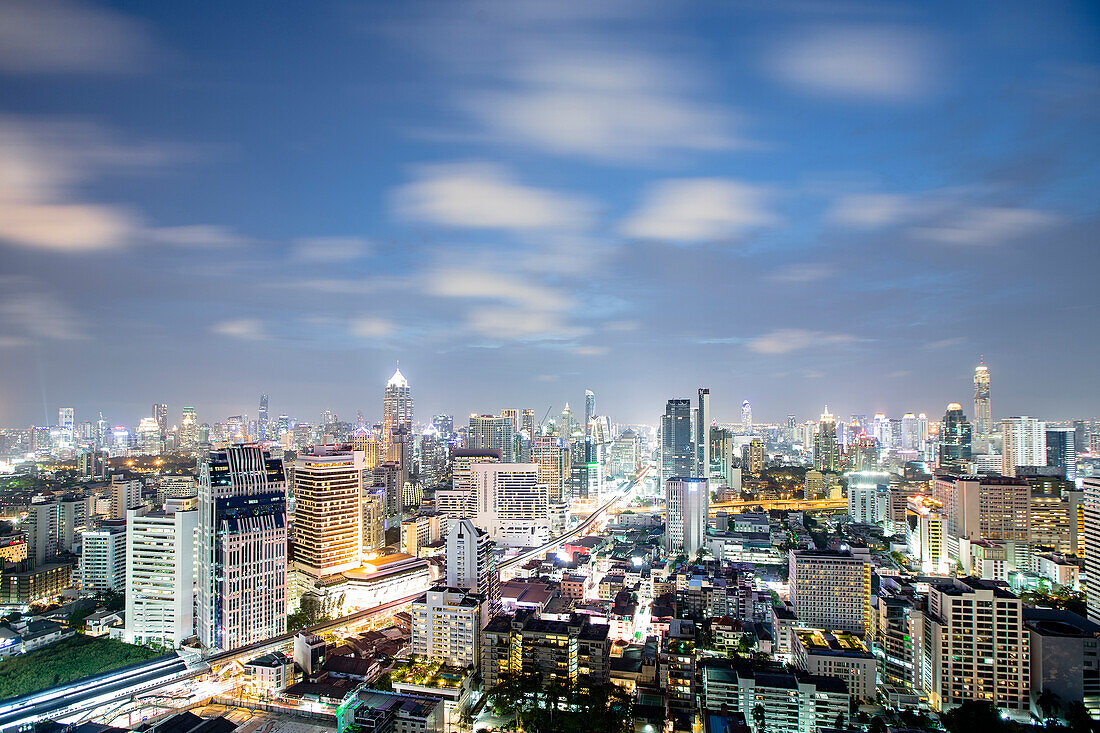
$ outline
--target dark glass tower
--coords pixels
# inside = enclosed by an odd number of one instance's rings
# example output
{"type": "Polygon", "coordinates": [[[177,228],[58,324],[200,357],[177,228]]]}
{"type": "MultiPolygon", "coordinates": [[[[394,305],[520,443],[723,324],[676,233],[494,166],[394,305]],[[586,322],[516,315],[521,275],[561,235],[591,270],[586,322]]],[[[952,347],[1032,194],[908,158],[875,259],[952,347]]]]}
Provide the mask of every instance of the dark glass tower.
{"type": "Polygon", "coordinates": [[[961,470],[965,468],[964,464],[969,463],[972,457],[972,428],[962,411],[960,404],[956,403],[949,404],[942,423],[939,442],[939,467],[951,470],[961,470]]]}

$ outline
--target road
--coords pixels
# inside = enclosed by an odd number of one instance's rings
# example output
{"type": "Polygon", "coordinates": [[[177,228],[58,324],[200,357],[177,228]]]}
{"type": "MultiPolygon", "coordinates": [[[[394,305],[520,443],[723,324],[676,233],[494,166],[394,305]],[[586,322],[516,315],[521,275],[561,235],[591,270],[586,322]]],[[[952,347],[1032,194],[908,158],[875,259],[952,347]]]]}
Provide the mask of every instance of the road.
{"type": "MultiPolygon", "coordinates": [[[[207,667],[189,670],[183,658],[171,653],[153,660],[16,698],[0,702],[0,733],[28,729],[31,724],[44,719],[63,720],[140,694],[145,695],[159,689],[207,673],[207,667]]],[[[211,667],[223,665],[237,659],[247,660],[292,643],[297,631],[233,650],[212,655],[203,661],[211,667]]],[[[318,634],[363,621],[373,616],[412,602],[420,593],[303,629],[318,634]]]]}
{"type": "Polygon", "coordinates": [[[552,539],[542,546],[525,551],[514,557],[501,562],[498,566],[500,570],[526,562],[533,558],[543,557],[546,553],[561,547],[568,541],[579,536],[596,523],[610,507],[628,497],[637,485],[644,480],[649,471],[648,466],[640,471],[607,502],[599,507],[585,520],[569,531],[552,539]]]}

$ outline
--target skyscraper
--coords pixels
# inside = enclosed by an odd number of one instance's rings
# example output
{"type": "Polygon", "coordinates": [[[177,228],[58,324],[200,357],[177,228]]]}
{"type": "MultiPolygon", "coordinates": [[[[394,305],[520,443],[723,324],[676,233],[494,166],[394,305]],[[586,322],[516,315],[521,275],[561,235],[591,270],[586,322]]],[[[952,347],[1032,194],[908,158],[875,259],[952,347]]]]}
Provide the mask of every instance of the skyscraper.
{"type": "Polygon", "coordinates": [[[709,508],[709,481],[703,477],[669,477],[665,484],[666,512],[666,547],[671,554],[684,554],[691,558],[705,545],[705,537],[709,508]]]}
{"type": "Polygon", "coordinates": [[[448,587],[459,588],[490,596],[495,588],[492,542],[487,532],[478,528],[471,519],[466,518],[450,522],[446,539],[446,583],[448,587]]]}
{"type": "Polygon", "coordinates": [[[1015,476],[1017,467],[1024,466],[1046,466],[1046,430],[1044,422],[1027,416],[1005,418],[1001,421],[1004,443],[1002,457],[1002,473],[1007,476],[1015,476]]]}
{"type": "Polygon", "coordinates": [[[1065,469],[1065,478],[1071,481],[1076,480],[1076,453],[1075,430],[1071,427],[1047,427],[1046,432],[1046,450],[1047,458],[1046,465],[1065,469]]]}
{"type": "Polygon", "coordinates": [[[66,437],[71,440],[73,436],[75,425],[75,410],[71,407],[63,407],[59,409],[58,426],[66,437]]]}
{"type": "Polygon", "coordinates": [[[533,409],[523,409],[521,415],[521,430],[525,432],[533,440],[535,436],[535,418],[533,409]]]}
{"type": "Polygon", "coordinates": [[[268,396],[265,394],[261,394],[259,404],[258,421],[257,426],[258,438],[262,441],[271,439],[269,432],[269,423],[268,396]]]}
{"type": "Polygon", "coordinates": [[[471,466],[478,496],[478,511],[475,524],[489,532],[491,538],[497,543],[510,546],[533,547],[548,541],[551,522],[550,514],[549,491],[546,485],[539,482],[539,466],[535,464],[501,463],[478,463],[471,466]]]}
{"type": "Polygon", "coordinates": [[[975,369],[974,380],[974,404],[975,428],[979,436],[986,437],[992,433],[993,426],[990,397],[990,377],[988,368],[982,359],[975,369]]]}
{"type": "Polygon", "coordinates": [[[163,511],[151,511],[144,507],[127,510],[125,545],[125,640],[130,643],[143,644],[153,642],[174,648],[195,633],[195,539],[198,513],[195,508],[195,497],[185,499],[168,499],[163,511]]]}
{"type": "Polygon", "coordinates": [[[814,437],[814,469],[820,471],[837,471],[839,463],[839,447],[837,438],[835,418],[828,412],[828,408],[826,404],[825,411],[821,416],[818,431],[814,437]]]}
{"type": "Polygon", "coordinates": [[[810,550],[791,550],[789,554],[789,580],[790,598],[800,623],[807,627],[842,630],[862,636],[870,629],[871,615],[871,587],[872,565],[868,555],[857,555],[850,551],[810,550]]]}
{"type": "Polygon", "coordinates": [[[182,450],[187,451],[193,450],[196,446],[198,441],[198,425],[196,411],[194,407],[187,406],[182,409],[179,436],[179,445],[182,450]]]}
{"type": "Polygon", "coordinates": [[[162,403],[154,403],[152,407],[152,416],[156,423],[162,441],[167,436],[168,428],[168,409],[166,404],[162,403]]]}
{"type": "Polygon", "coordinates": [[[433,415],[432,424],[438,432],[440,436],[443,440],[450,441],[454,436],[454,423],[453,416],[442,414],[433,415]]]}
{"type": "Polygon", "coordinates": [[[282,461],[271,457],[256,444],[240,444],[209,453],[200,466],[198,536],[198,636],[203,648],[228,650],[284,633],[286,628],[287,540],[286,513],[286,486],[282,461]]]}
{"type": "Polygon", "coordinates": [[[1086,598],[1088,619],[1096,623],[1100,623],[1100,476],[1083,478],[1084,508],[1083,526],[1084,530],[1084,552],[1085,558],[1084,567],[1086,579],[1084,588],[1086,598]]]}
{"type": "Polygon", "coordinates": [[[501,462],[510,463],[514,460],[513,446],[514,442],[513,424],[511,418],[502,416],[484,415],[470,415],[467,437],[468,447],[472,450],[493,450],[498,452],[501,462]]]}
{"type": "Polygon", "coordinates": [[[710,442],[709,438],[710,426],[710,393],[708,388],[699,388],[697,401],[694,441],[694,451],[695,463],[692,475],[701,478],[708,478],[710,469],[710,442]]]}
{"type": "Polygon", "coordinates": [[[510,408],[501,410],[501,417],[507,418],[511,421],[513,433],[518,433],[520,428],[519,415],[519,409],[510,408]]]}
{"type": "Polygon", "coordinates": [[[592,391],[585,389],[585,402],[584,425],[585,435],[589,434],[591,422],[596,413],[595,412],[595,396],[592,391]]]}
{"type": "Polygon", "coordinates": [[[752,419],[752,409],[750,401],[746,400],[742,402],[741,413],[741,419],[742,429],[745,434],[751,434],[753,422],[752,419]]]}
{"type": "Polygon", "coordinates": [[[950,403],[947,407],[940,430],[939,445],[939,467],[955,471],[965,471],[972,458],[972,448],[971,425],[966,419],[959,403],[950,403]]]}
{"type": "Polygon", "coordinates": [[[567,487],[569,480],[570,463],[569,452],[560,437],[554,436],[541,436],[533,440],[531,447],[531,461],[539,466],[538,474],[539,478],[539,483],[544,484],[549,488],[549,501],[553,504],[568,500],[567,487]]]}
{"type": "Polygon", "coordinates": [[[388,445],[391,441],[390,437],[397,429],[404,429],[408,434],[412,433],[413,399],[409,384],[398,368],[387,383],[385,388],[383,402],[383,436],[388,445]]]}
{"type": "Polygon", "coordinates": [[[692,451],[693,440],[691,416],[691,404],[689,399],[669,399],[666,404],[666,410],[661,419],[660,476],[662,484],[672,477],[690,477],[693,473],[695,461],[692,451]]]}
{"type": "Polygon", "coordinates": [[[295,503],[294,567],[316,578],[359,567],[362,543],[362,477],[364,470],[364,453],[330,446],[314,446],[309,454],[299,454],[294,462],[293,478],[295,503]]]}

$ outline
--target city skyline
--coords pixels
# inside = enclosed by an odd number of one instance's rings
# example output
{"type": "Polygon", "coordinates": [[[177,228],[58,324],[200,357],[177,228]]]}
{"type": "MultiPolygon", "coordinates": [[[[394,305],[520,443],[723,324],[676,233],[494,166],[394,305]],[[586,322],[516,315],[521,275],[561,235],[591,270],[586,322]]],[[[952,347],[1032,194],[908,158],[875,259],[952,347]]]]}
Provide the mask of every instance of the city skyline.
{"type": "Polygon", "coordinates": [[[826,400],[838,410],[938,413],[949,401],[969,405],[970,371],[980,353],[992,367],[996,415],[1096,416],[1100,395],[1079,389],[1075,375],[1100,356],[1087,330],[1098,302],[1090,278],[1097,264],[1095,92],[1100,65],[1095,6],[978,5],[963,15],[947,3],[693,5],[597,3],[581,8],[532,2],[410,3],[387,9],[319,3],[306,8],[190,8],[58,0],[12,4],[0,64],[0,253],[5,263],[0,309],[0,370],[10,378],[0,397],[0,425],[30,425],[68,405],[133,419],[151,400],[211,406],[203,412],[255,410],[253,393],[268,391],[287,413],[375,404],[374,383],[399,358],[415,376],[420,404],[445,412],[580,400],[587,386],[600,394],[600,410],[629,422],[653,421],[665,398],[711,387],[715,413],[732,415],[745,398],[763,420],[816,412],[826,400]]]}

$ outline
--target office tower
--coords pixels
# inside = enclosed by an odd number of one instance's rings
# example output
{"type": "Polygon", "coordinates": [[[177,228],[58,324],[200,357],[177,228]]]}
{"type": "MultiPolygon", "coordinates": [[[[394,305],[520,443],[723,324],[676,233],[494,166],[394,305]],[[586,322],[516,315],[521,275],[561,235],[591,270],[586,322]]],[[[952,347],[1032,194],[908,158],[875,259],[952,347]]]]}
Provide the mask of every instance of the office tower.
{"type": "Polygon", "coordinates": [[[476,516],[479,510],[477,487],[473,473],[473,466],[480,463],[493,463],[500,462],[500,453],[494,450],[460,450],[453,451],[451,459],[452,488],[439,488],[436,493],[436,509],[447,516],[460,518],[476,516]]]}
{"type": "Polygon", "coordinates": [[[963,414],[960,403],[949,403],[940,428],[939,445],[939,459],[938,464],[940,468],[952,471],[968,471],[972,456],[972,449],[971,426],[963,414]]]}
{"type": "Polygon", "coordinates": [[[511,418],[488,415],[470,415],[467,439],[468,447],[472,450],[490,450],[497,451],[502,462],[509,463],[514,459],[513,451],[514,437],[511,418]]]}
{"type": "Polygon", "coordinates": [[[496,608],[499,604],[499,575],[496,568],[493,550],[494,544],[486,531],[477,527],[471,519],[466,518],[449,522],[446,540],[445,578],[447,587],[467,590],[485,598],[490,608],[496,608]]]}
{"type": "Polygon", "coordinates": [[[79,563],[82,590],[99,593],[124,590],[126,574],[126,524],[124,520],[104,520],[98,529],[82,532],[82,550],[79,563]]]}
{"type": "Polygon", "coordinates": [[[438,432],[442,439],[449,441],[454,438],[454,425],[453,416],[442,414],[433,415],[432,424],[438,432]]]}
{"type": "Polygon", "coordinates": [[[487,530],[494,541],[507,546],[537,546],[548,541],[551,521],[548,486],[539,482],[539,468],[537,464],[493,463],[479,463],[471,465],[478,498],[478,513],[474,523],[487,530]]]}
{"type": "Polygon", "coordinates": [[[314,580],[359,567],[362,559],[362,480],[364,469],[363,453],[324,445],[314,446],[311,453],[298,455],[294,461],[293,480],[295,502],[293,570],[314,580]]]}
{"type": "Polygon", "coordinates": [[[166,404],[162,403],[153,403],[151,415],[155,422],[161,438],[166,437],[168,429],[168,409],[166,404]]]}
{"type": "Polygon", "coordinates": [[[708,388],[699,388],[698,391],[693,440],[694,454],[694,464],[692,476],[700,478],[709,478],[710,470],[710,438],[709,434],[711,417],[710,410],[710,392],[708,388]]]}
{"type": "Polygon", "coordinates": [[[641,445],[640,438],[634,430],[627,428],[615,440],[611,449],[611,473],[616,476],[624,477],[633,476],[638,469],[641,453],[641,445]]]}
{"type": "Polygon", "coordinates": [[[365,553],[378,549],[385,544],[384,535],[384,498],[381,492],[365,489],[363,493],[363,549],[365,553]]]}
{"type": "Polygon", "coordinates": [[[162,511],[151,511],[144,507],[127,510],[125,547],[126,588],[124,637],[127,642],[138,644],[155,643],[174,648],[195,634],[195,560],[198,513],[194,499],[169,499],[162,511]]]}
{"type": "Polygon", "coordinates": [[[692,437],[691,404],[689,399],[669,399],[666,404],[666,410],[661,419],[660,480],[662,484],[672,477],[691,477],[694,467],[694,457],[692,453],[693,435],[692,437]]]}
{"type": "Polygon", "coordinates": [[[743,467],[751,473],[759,475],[764,471],[766,457],[764,441],[758,438],[753,438],[749,443],[743,446],[743,467]]]}
{"type": "Polygon", "coordinates": [[[975,429],[980,437],[987,437],[992,434],[993,426],[990,397],[990,375],[983,359],[975,369],[974,380],[974,403],[975,429]]]}
{"type": "Polygon", "coordinates": [[[836,472],[839,467],[839,447],[837,437],[835,418],[828,412],[828,407],[826,404],[825,411],[821,416],[818,430],[814,437],[814,470],[836,472]]]}
{"type": "Polygon", "coordinates": [[[928,594],[926,611],[915,611],[919,617],[914,624],[919,652],[917,659],[919,688],[927,694],[931,708],[939,710],[973,700],[988,702],[1003,710],[1024,713],[1028,710],[1030,681],[1030,651],[1029,638],[1023,625],[1022,602],[1018,597],[997,584],[975,578],[956,578],[932,583],[928,594]]]}
{"type": "Polygon", "coordinates": [[[110,501],[110,519],[125,519],[127,510],[142,504],[142,494],[143,484],[141,480],[129,478],[121,474],[117,474],[112,477],[109,489],[110,501]]]}
{"type": "Polygon", "coordinates": [[[864,434],[857,438],[851,446],[847,457],[850,469],[854,471],[871,471],[877,467],[879,455],[879,449],[877,441],[872,437],[864,434]]]}
{"type": "Polygon", "coordinates": [[[533,409],[523,409],[521,415],[521,430],[527,434],[532,439],[534,439],[536,430],[534,411],[533,409]]]}
{"type": "Polygon", "coordinates": [[[71,407],[64,407],[59,408],[58,425],[63,441],[70,443],[77,437],[75,433],[75,410],[71,407]]]}
{"type": "Polygon", "coordinates": [[[889,501],[889,473],[861,471],[847,473],[848,513],[854,522],[865,524],[881,524],[886,521],[889,501]]]}
{"type": "Polygon", "coordinates": [[[383,402],[383,436],[386,443],[391,442],[391,436],[396,429],[403,428],[410,434],[412,430],[413,408],[413,399],[408,382],[398,368],[387,383],[385,388],[383,402]]]}
{"type": "Polygon", "coordinates": [[[741,411],[741,421],[742,431],[746,434],[751,434],[753,422],[752,417],[752,409],[750,401],[746,400],[742,402],[741,411]]]}
{"type": "Polygon", "coordinates": [[[901,449],[907,451],[920,451],[922,448],[920,421],[913,413],[906,413],[901,420],[901,449]]]}
{"type": "Polygon", "coordinates": [[[180,448],[185,451],[190,451],[196,449],[198,442],[198,423],[195,407],[188,406],[183,408],[181,415],[179,442],[180,448]]]}
{"type": "Polygon", "coordinates": [[[1007,476],[1015,476],[1017,467],[1024,466],[1046,466],[1046,429],[1045,422],[1026,416],[1007,418],[1001,421],[1001,426],[1004,437],[1004,443],[1002,457],[1002,473],[1007,476]]]}
{"type": "Polygon", "coordinates": [[[269,432],[269,422],[268,399],[268,395],[261,393],[259,403],[259,408],[257,426],[258,439],[262,441],[273,439],[269,432]]]}
{"type": "Polygon", "coordinates": [[[155,456],[160,455],[163,442],[162,436],[158,422],[155,417],[147,417],[142,418],[137,429],[137,453],[140,455],[155,456]]]}
{"type": "Polygon", "coordinates": [[[468,593],[458,588],[437,587],[428,591],[411,604],[411,651],[419,659],[464,668],[476,669],[480,661],[480,644],[481,630],[484,624],[483,610],[486,604],[482,597],[468,593]]]}
{"type": "Polygon", "coordinates": [[[286,520],[286,483],[281,459],[274,459],[256,444],[240,444],[209,453],[200,466],[198,539],[199,547],[198,636],[203,648],[227,650],[282,634],[286,628],[287,537],[286,520]]]}
{"type": "Polygon", "coordinates": [[[591,423],[596,414],[595,409],[595,396],[592,391],[585,389],[585,396],[584,419],[584,431],[586,435],[590,433],[591,427],[591,423]]]}
{"type": "Polygon", "coordinates": [[[565,440],[571,440],[573,435],[574,427],[573,413],[567,401],[561,413],[558,428],[558,435],[565,440]]]}
{"type": "Polygon", "coordinates": [[[531,448],[531,462],[538,465],[538,482],[548,487],[550,503],[555,504],[568,500],[568,489],[570,465],[569,452],[560,437],[554,436],[542,436],[534,439],[531,448]]]}
{"type": "Polygon", "coordinates": [[[688,477],[674,477],[665,482],[666,514],[666,547],[671,554],[683,554],[692,559],[704,545],[709,509],[709,483],[707,479],[688,477]]]}
{"type": "Polygon", "coordinates": [[[501,417],[506,418],[511,422],[512,427],[512,431],[514,434],[519,432],[520,427],[519,418],[519,409],[510,408],[501,410],[501,417]]]}
{"type": "Polygon", "coordinates": [[[870,630],[871,616],[871,565],[869,554],[826,550],[791,550],[789,554],[789,578],[790,598],[801,626],[845,631],[862,636],[870,630]]]}
{"type": "Polygon", "coordinates": [[[933,484],[933,498],[941,503],[947,524],[946,531],[949,554],[961,560],[964,570],[969,569],[970,551],[967,544],[982,540],[1014,542],[1014,552],[1019,553],[1012,562],[1022,568],[1029,538],[1031,502],[1031,487],[1024,478],[986,475],[936,475],[933,484]]]}
{"type": "Polygon", "coordinates": [[[1072,427],[1047,427],[1045,436],[1046,444],[1046,465],[1063,469],[1065,478],[1071,481],[1076,480],[1076,455],[1075,432],[1072,427]]]}
{"type": "Polygon", "coordinates": [[[1083,478],[1083,508],[1084,552],[1085,590],[1088,620],[1100,624],[1100,475],[1083,478]]]}

